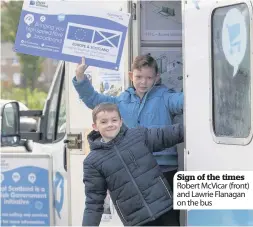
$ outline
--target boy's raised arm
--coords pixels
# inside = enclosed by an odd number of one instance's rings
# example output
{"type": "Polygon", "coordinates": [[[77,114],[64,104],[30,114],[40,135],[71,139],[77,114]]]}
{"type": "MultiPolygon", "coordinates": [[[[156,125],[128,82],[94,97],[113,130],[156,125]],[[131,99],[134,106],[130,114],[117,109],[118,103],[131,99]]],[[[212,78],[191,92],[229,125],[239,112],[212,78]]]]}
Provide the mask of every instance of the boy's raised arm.
{"type": "Polygon", "coordinates": [[[95,92],[94,88],[87,77],[85,75],[85,71],[88,67],[85,63],[85,58],[82,58],[82,63],[78,64],[76,70],[76,75],[73,79],[72,82],[75,88],[79,95],[79,97],[86,105],[88,107],[92,109],[97,105],[103,102],[107,102],[114,103],[116,104],[117,100],[117,97],[105,96],[107,95],[99,94],[96,90],[95,92]]]}
{"type": "Polygon", "coordinates": [[[84,176],[83,181],[85,185],[85,196],[86,194],[85,208],[83,218],[82,226],[99,226],[102,216],[104,209],[104,201],[106,196],[107,190],[106,182],[105,180],[97,170],[91,165],[85,164],[84,162],[84,176]]]}
{"type": "Polygon", "coordinates": [[[160,128],[154,128],[146,129],[146,142],[148,146],[152,152],[158,152],[166,148],[169,148],[175,145],[184,141],[184,129],[183,124],[175,124],[173,125],[167,126],[160,128]]]}
{"type": "Polygon", "coordinates": [[[101,94],[94,90],[94,87],[93,87],[88,79],[84,79],[83,81],[77,82],[76,78],[74,77],[72,81],[75,88],[78,93],[79,97],[85,104],[85,105],[91,109],[94,109],[96,105],[101,104],[99,103],[106,102],[113,103],[117,104],[117,97],[114,97],[101,94]]]}
{"type": "Polygon", "coordinates": [[[165,92],[163,97],[164,97],[165,104],[170,112],[170,113],[174,115],[178,115],[183,114],[184,100],[184,96],[183,92],[175,92],[167,91],[169,92],[165,92]]]}

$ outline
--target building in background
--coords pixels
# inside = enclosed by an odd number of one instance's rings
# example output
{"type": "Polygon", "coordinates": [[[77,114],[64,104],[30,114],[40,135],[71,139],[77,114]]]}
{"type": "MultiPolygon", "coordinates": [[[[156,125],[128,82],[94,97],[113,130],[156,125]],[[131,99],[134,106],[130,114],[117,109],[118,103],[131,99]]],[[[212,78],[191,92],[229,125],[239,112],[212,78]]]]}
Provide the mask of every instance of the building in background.
{"type": "MultiPolygon", "coordinates": [[[[21,66],[19,62],[19,58],[13,50],[13,44],[9,43],[1,43],[1,86],[4,87],[19,87],[23,88],[25,85],[23,77],[21,71],[21,66]]],[[[58,60],[51,59],[45,58],[45,59],[42,66],[42,71],[40,76],[36,82],[35,87],[44,91],[47,92],[51,84],[56,68],[58,64],[58,60]]]]}

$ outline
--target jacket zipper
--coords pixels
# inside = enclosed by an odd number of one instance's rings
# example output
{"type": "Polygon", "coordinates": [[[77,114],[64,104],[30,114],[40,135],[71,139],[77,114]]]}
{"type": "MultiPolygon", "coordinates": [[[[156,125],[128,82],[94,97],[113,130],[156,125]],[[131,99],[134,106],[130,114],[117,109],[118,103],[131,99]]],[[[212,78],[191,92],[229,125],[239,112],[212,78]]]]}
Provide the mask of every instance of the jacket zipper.
{"type": "Polygon", "coordinates": [[[136,161],[134,156],[131,150],[129,150],[130,158],[136,167],[138,168],[139,166],[136,161]]]}
{"type": "Polygon", "coordinates": [[[152,219],[152,220],[156,220],[155,219],[152,214],[152,213],[145,200],[142,194],[141,193],[141,192],[134,179],[128,168],[119,152],[116,146],[114,146],[115,149],[117,154],[121,160],[123,164],[131,179],[139,194],[142,199],[145,206],[148,211],[149,214],[152,219]]]}
{"type": "Polygon", "coordinates": [[[164,186],[166,190],[169,195],[169,196],[172,200],[172,197],[170,193],[163,180],[161,177],[162,176],[159,177],[164,186]]]}
{"type": "Polygon", "coordinates": [[[153,89],[156,83],[155,81],[154,83],[150,89],[144,96],[141,100],[140,98],[140,103],[138,113],[137,115],[139,120],[139,118],[140,114],[143,108],[146,101],[147,97],[152,89],[153,89]]]}

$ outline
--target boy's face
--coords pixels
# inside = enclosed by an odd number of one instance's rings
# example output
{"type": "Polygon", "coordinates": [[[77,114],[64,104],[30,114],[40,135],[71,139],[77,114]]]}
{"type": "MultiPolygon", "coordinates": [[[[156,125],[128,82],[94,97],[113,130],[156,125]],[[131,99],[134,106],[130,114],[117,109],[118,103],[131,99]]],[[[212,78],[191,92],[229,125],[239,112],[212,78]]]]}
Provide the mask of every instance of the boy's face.
{"type": "Polygon", "coordinates": [[[122,125],[122,120],[119,116],[118,112],[114,111],[102,111],[98,113],[96,117],[97,117],[96,122],[92,125],[94,130],[99,131],[101,135],[105,142],[108,142],[116,137],[119,132],[122,125]]]}
{"type": "Polygon", "coordinates": [[[134,68],[133,72],[129,72],[129,76],[136,90],[136,93],[141,99],[149,89],[158,81],[159,77],[158,73],[157,75],[154,68],[150,67],[142,67],[141,70],[135,69],[134,68]]]}

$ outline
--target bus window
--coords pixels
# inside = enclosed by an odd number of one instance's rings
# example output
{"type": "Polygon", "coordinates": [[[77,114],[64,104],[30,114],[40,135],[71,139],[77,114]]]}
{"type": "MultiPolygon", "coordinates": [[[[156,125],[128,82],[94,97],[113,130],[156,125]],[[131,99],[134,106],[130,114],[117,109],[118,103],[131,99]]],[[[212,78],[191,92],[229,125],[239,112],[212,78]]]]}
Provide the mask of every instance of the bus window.
{"type": "MultiPolygon", "coordinates": [[[[212,124],[214,133],[219,142],[224,143],[234,143],[236,137],[237,138],[250,138],[251,124],[251,71],[250,48],[250,22],[250,18],[248,6],[243,3],[214,9],[212,16],[212,23],[211,27],[212,31],[212,43],[211,48],[212,56],[211,60],[212,68],[212,124]]],[[[235,144],[244,144],[237,139],[235,144]]]]}

